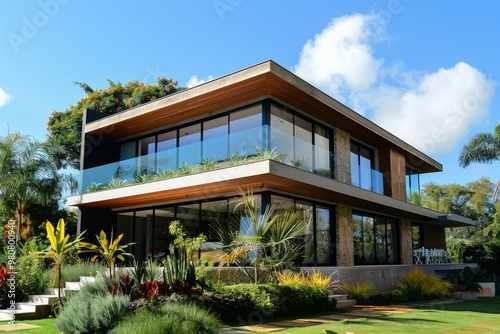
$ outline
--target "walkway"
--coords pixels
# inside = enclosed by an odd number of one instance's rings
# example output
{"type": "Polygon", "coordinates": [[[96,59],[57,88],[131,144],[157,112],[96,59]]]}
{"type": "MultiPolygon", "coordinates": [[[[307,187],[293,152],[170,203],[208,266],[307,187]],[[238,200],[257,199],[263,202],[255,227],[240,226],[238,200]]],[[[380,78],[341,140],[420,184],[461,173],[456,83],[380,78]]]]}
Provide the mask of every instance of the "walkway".
{"type": "Polygon", "coordinates": [[[359,305],[343,309],[344,313],[335,313],[328,315],[323,315],[312,318],[303,317],[292,320],[287,320],[258,324],[221,329],[218,333],[225,334],[247,334],[253,332],[263,332],[267,333],[276,332],[295,327],[304,327],[317,325],[336,321],[349,320],[363,318],[370,318],[399,313],[405,313],[414,311],[417,309],[401,306],[366,306],[359,305]]]}

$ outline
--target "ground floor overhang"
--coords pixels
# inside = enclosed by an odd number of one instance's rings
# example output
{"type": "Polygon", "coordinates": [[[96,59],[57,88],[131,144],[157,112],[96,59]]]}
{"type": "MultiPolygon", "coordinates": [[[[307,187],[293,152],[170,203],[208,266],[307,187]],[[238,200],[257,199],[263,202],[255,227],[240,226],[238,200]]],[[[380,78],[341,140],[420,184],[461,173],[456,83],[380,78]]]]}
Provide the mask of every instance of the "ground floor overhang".
{"type": "Polygon", "coordinates": [[[455,215],[447,215],[357,187],[271,160],[266,160],[220,169],[208,171],[151,182],[132,185],[74,196],[68,198],[68,206],[102,208],[117,210],[145,206],[149,206],[235,195],[239,189],[253,188],[254,192],[268,190],[335,204],[344,204],[360,210],[373,212],[412,220],[444,227],[473,225],[474,222],[467,218],[455,215]]]}

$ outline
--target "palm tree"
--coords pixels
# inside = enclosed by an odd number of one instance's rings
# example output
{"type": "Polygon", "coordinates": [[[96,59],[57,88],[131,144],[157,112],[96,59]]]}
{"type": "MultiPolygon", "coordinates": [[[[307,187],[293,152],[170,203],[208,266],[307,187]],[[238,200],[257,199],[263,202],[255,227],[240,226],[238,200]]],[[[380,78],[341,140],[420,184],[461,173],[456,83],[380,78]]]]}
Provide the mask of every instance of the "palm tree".
{"type": "Polygon", "coordinates": [[[489,163],[500,160],[500,122],[495,128],[494,133],[478,133],[463,147],[458,158],[460,166],[465,168],[473,162],[485,163],[489,163]]]}
{"type": "Polygon", "coordinates": [[[58,173],[56,163],[46,152],[44,143],[39,142],[31,137],[23,136],[17,132],[13,132],[4,137],[0,137],[0,199],[1,209],[7,213],[16,212],[17,218],[16,241],[20,241],[20,236],[23,219],[23,209],[27,204],[35,202],[41,204],[45,204],[60,197],[62,189],[61,183],[62,178],[58,173]]]}
{"type": "Polygon", "coordinates": [[[220,239],[224,245],[222,249],[217,250],[212,253],[214,261],[219,263],[219,272],[225,266],[229,267],[230,264],[234,264],[250,279],[255,283],[261,282],[267,273],[274,272],[303,256],[304,243],[300,241],[304,231],[303,223],[294,212],[277,213],[275,205],[268,205],[263,209],[260,200],[253,193],[251,189],[246,192],[239,190],[242,201],[235,207],[235,211],[242,205],[243,213],[228,224],[222,221],[216,221],[211,224],[212,233],[220,239]]]}

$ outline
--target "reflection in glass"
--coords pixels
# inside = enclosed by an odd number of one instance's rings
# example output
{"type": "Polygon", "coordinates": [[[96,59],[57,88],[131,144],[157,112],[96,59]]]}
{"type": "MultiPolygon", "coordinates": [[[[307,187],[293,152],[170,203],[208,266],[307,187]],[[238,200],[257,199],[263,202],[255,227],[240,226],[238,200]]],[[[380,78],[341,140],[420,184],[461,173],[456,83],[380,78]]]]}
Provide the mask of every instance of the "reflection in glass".
{"type": "Polygon", "coordinates": [[[149,173],[154,173],[156,169],[155,164],[155,150],[156,140],[155,136],[152,136],[139,140],[138,149],[138,154],[140,158],[140,164],[139,162],[140,170],[140,174],[149,173]]]}
{"type": "Polygon", "coordinates": [[[363,236],[363,220],[362,216],[354,214],[353,217],[353,233],[354,255],[355,264],[364,264],[363,236]]]}
{"type": "Polygon", "coordinates": [[[158,135],[157,152],[157,174],[167,170],[174,170],[178,167],[177,158],[176,145],[177,147],[177,131],[175,130],[158,135]]]}
{"type": "Polygon", "coordinates": [[[136,253],[138,258],[143,259],[147,257],[152,257],[153,253],[153,244],[152,240],[153,226],[153,209],[148,210],[136,211],[135,216],[135,232],[133,237],[136,243],[136,253]]]}
{"type": "Polygon", "coordinates": [[[296,204],[296,211],[298,218],[301,223],[303,227],[304,256],[303,260],[303,264],[314,264],[314,208],[312,203],[307,202],[297,201],[296,204]]]}
{"type": "Polygon", "coordinates": [[[294,160],[294,144],[293,140],[289,140],[294,136],[293,132],[294,128],[293,123],[293,115],[289,112],[273,104],[271,106],[271,119],[270,123],[271,129],[271,148],[276,148],[277,152],[281,154],[285,155],[284,163],[290,163],[294,160]]]}
{"type": "Polygon", "coordinates": [[[168,207],[166,208],[155,209],[154,229],[153,240],[153,254],[154,258],[161,258],[173,252],[173,249],[168,248],[173,240],[169,232],[169,226],[171,222],[175,220],[175,207],[168,207]]]}
{"type": "Polygon", "coordinates": [[[242,155],[253,155],[257,153],[257,147],[263,147],[262,134],[262,104],[257,104],[252,106],[230,113],[230,122],[229,127],[230,135],[230,150],[229,155],[237,154],[242,155]]]}
{"type": "Polygon", "coordinates": [[[294,129],[295,133],[294,138],[294,151],[293,166],[310,171],[312,171],[313,156],[312,129],[312,123],[301,118],[295,115],[295,122],[294,129]]]}
{"type": "Polygon", "coordinates": [[[317,264],[331,264],[330,257],[331,252],[330,239],[330,208],[318,205],[316,207],[316,233],[317,255],[317,264]]]}
{"type": "Polygon", "coordinates": [[[217,161],[227,159],[228,155],[228,116],[224,116],[211,120],[203,122],[203,159],[213,160],[212,159],[217,161]]]}
{"type": "Polygon", "coordinates": [[[315,149],[314,153],[315,161],[314,169],[315,172],[329,177],[331,176],[330,157],[330,140],[329,131],[319,125],[315,125],[314,129],[315,129],[314,139],[315,149]]]}

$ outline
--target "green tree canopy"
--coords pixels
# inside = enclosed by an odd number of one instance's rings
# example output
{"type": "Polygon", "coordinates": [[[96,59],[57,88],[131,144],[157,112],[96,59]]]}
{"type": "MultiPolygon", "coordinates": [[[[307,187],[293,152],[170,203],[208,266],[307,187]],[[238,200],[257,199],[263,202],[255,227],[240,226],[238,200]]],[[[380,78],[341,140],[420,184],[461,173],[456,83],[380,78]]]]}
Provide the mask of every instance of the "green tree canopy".
{"type": "Polygon", "coordinates": [[[493,216],[496,210],[492,200],[492,196],[494,189],[494,184],[487,178],[481,178],[479,180],[467,183],[466,185],[453,184],[440,185],[433,183],[428,183],[423,186],[422,197],[422,205],[428,208],[446,213],[452,213],[464,216],[477,221],[477,226],[473,227],[466,227],[449,229],[448,232],[450,236],[469,238],[473,237],[482,239],[484,235],[482,230],[493,222],[493,216]]]}
{"type": "Polygon", "coordinates": [[[178,87],[177,82],[170,79],[162,78],[158,78],[157,83],[152,85],[142,83],[138,81],[131,81],[124,85],[108,80],[109,87],[105,89],[95,90],[85,83],[74,82],[81,87],[87,95],[83,98],[63,112],[53,112],[49,118],[48,123],[48,129],[49,135],[48,142],[51,154],[58,162],[58,168],[69,166],[78,169],[80,168],[80,155],[82,123],[82,117],[84,109],[91,109],[106,114],[110,115],[168,95],[183,89],[178,87]]]}

